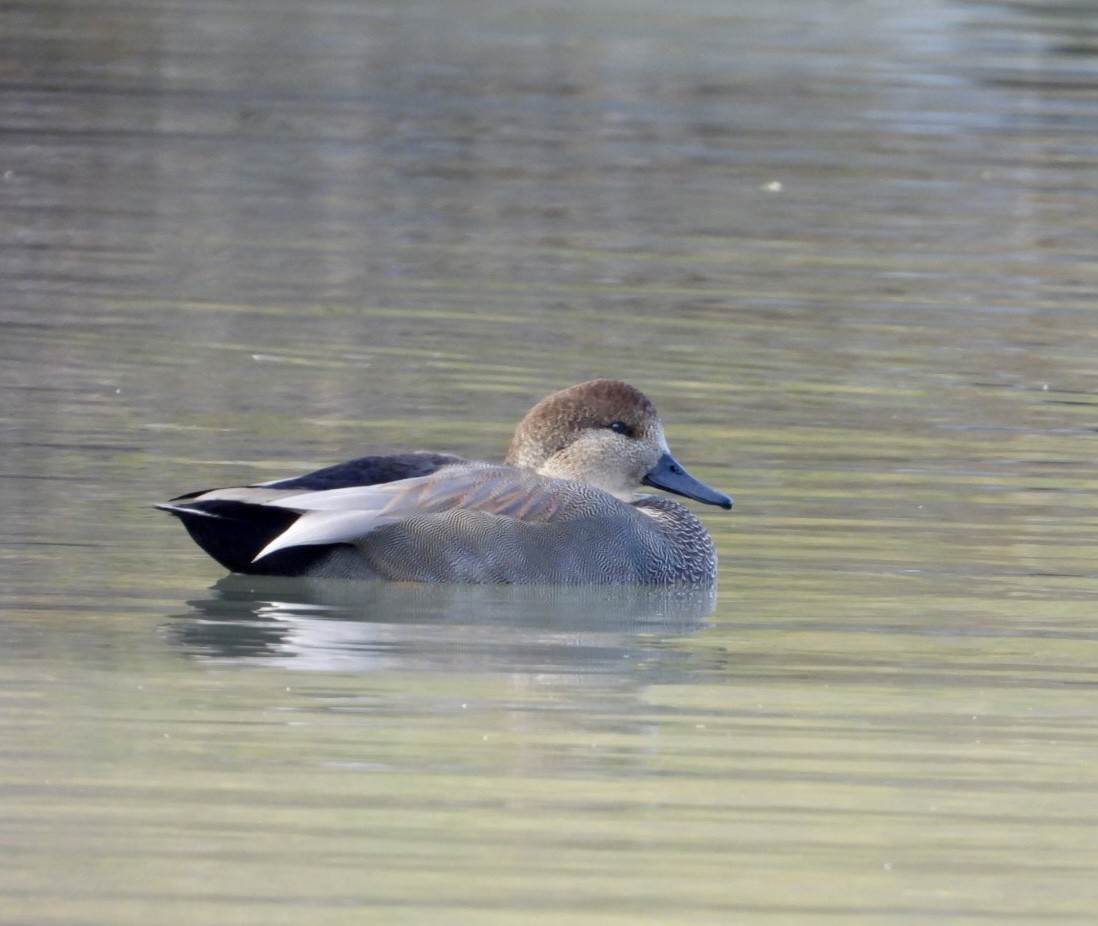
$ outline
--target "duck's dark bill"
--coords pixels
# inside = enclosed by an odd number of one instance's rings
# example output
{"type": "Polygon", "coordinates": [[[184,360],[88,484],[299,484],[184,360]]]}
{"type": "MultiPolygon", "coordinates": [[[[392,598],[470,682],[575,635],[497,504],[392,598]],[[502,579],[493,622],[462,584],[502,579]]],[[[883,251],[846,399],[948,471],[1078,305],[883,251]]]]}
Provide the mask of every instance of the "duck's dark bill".
{"type": "Polygon", "coordinates": [[[692,476],[668,453],[664,453],[657,462],[656,466],[643,478],[643,484],[689,498],[707,504],[715,505],[727,509],[732,507],[733,502],[730,497],[713,489],[692,476]]]}

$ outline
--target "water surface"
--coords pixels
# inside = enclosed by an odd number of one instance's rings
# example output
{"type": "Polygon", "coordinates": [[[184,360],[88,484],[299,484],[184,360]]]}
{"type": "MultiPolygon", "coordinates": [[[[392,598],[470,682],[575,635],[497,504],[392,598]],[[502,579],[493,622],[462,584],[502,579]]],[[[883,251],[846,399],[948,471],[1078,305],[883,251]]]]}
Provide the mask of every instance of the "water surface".
{"type": "Polygon", "coordinates": [[[0,303],[0,922],[88,924],[428,922],[1091,923],[1096,903],[1098,736],[1094,473],[1098,21],[1078,4],[949,2],[627,4],[306,2],[106,4],[47,0],[0,11],[0,184],[3,296],[0,303]],[[700,510],[720,549],[716,595],[348,586],[225,578],[152,503],[192,488],[281,477],[368,451],[431,448],[499,458],[514,424],[540,395],[598,374],[631,379],[658,403],[675,453],[700,478],[737,497],[734,511],[700,510]]]}

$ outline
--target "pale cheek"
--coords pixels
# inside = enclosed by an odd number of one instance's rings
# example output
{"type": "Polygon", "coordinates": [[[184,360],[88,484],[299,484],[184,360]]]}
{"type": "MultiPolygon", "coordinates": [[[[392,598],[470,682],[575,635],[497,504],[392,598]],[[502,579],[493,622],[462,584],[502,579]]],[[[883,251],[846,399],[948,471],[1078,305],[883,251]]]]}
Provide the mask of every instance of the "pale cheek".
{"type": "Polygon", "coordinates": [[[638,446],[634,455],[635,470],[638,474],[638,481],[646,475],[651,469],[655,467],[663,452],[658,449],[650,449],[650,445],[647,447],[638,446]]]}

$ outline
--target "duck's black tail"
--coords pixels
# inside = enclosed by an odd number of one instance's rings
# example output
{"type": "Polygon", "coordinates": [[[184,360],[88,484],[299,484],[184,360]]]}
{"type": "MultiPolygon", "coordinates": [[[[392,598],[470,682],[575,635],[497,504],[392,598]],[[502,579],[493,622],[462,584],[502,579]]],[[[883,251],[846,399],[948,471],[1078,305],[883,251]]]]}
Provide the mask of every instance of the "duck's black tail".
{"type": "Polygon", "coordinates": [[[194,541],[216,561],[232,572],[259,575],[299,576],[310,574],[310,569],[332,549],[326,546],[303,546],[277,551],[254,562],[259,552],[284,531],[299,517],[298,513],[284,509],[239,501],[218,499],[191,501],[199,493],[182,496],[154,506],[179,518],[194,541]]]}

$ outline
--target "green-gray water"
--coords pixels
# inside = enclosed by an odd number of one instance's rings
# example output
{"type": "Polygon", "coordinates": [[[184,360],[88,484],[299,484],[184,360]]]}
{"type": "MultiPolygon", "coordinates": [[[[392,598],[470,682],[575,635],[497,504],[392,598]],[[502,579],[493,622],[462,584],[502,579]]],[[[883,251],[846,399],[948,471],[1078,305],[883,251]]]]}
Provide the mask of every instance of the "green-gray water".
{"type": "Polygon", "coordinates": [[[1098,900],[1098,651],[1095,477],[1098,331],[1098,21],[1084,5],[1054,2],[552,2],[39,2],[0,10],[0,396],[0,922],[13,924],[672,923],[1092,923],[1098,900]],[[542,394],[598,374],[630,379],[657,402],[678,459],[738,502],[731,513],[698,508],[718,543],[722,572],[715,600],[627,592],[538,594],[529,590],[376,588],[226,579],[152,503],[186,490],[284,476],[367,452],[428,448],[499,458],[515,421],[542,394]]]}

